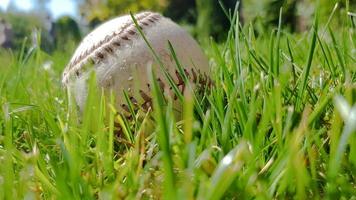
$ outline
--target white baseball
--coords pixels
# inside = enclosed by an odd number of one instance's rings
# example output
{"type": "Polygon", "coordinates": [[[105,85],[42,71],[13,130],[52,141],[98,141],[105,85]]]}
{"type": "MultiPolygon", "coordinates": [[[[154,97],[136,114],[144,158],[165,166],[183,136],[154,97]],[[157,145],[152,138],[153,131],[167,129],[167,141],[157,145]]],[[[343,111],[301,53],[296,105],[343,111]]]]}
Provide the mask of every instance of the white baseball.
{"type": "MultiPolygon", "coordinates": [[[[118,105],[124,101],[123,92],[125,90],[132,93],[142,90],[149,94],[147,65],[151,65],[155,68],[162,80],[166,79],[159,72],[159,67],[147,45],[139,33],[130,15],[125,15],[106,22],[87,35],[78,47],[63,73],[62,83],[68,87],[70,91],[74,96],[78,105],[82,110],[85,103],[87,95],[87,80],[91,71],[95,70],[98,84],[105,89],[114,91],[118,105]]],[[[149,12],[142,12],[134,16],[147,39],[159,56],[163,64],[171,75],[175,73],[176,65],[169,50],[168,41],[171,42],[179,60],[182,65],[188,72],[192,72],[191,76],[195,75],[193,71],[206,75],[209,71],[208,60],[195,40],[182,28],[177,24],[157,13],[149,12]]],[[[175,81],[179,81],[176,77],[175,81]]]]}

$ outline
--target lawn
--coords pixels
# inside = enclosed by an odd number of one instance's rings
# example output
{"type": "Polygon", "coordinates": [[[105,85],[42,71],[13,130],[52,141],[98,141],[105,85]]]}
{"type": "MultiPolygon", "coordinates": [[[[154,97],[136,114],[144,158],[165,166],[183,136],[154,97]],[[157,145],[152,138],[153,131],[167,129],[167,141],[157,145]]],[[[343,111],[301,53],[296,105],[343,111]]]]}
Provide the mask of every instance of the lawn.
{"type": "MultiPolygon", "coordinates": [[[[169,199],[356,199],[356,40],[355,23],[348,14],[341,15],[343,23],[333,26],[335,9],[326,21],[319,20],[316,14],[312,28],[303,34],[289,33],[281,24],[270,32],[256,35],[253,25],[238,26],[238,16],[231,17],[232,26],[225,42],[217,43],[212,40],[203,43],[203,47],[210,59],[211,69],[210,79],[215,83],[202,93],[187,92],[178,99],[183,105],[183,117],[177,117],[172,108],[172,101],[163,99],[156,81],[152,81],[153,111],[134,113],[133,119],[127,119],[116,112],[112,105],[113,99],[94,94],[99,90],[92,80],[86,108],[83,113],[78,113],[76,106],[61,83],[61,74],[74,49],[47,55],[35,44],[18,52],[0,50],[0,61],[0,199],[169,199]],[[117,126],[123,131],[117,132],[117,126]]],[[[30,43],[25,40],[23,46],[30,43]]]]}

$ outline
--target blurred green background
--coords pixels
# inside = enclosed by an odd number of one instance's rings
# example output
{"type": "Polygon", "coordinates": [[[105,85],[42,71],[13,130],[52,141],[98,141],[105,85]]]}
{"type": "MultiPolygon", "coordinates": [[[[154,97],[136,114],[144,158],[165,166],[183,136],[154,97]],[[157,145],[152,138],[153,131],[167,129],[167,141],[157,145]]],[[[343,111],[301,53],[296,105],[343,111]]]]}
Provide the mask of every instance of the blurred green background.
{"type": "MultiPolygon", "coordinates": [[[[135,0],[77,0],[79,1],[67,0],[63,1],[59,0],[7,0],[7,5],[0,10],[0,46],[3,48],[17,50],[21,48],[24,41],[27,37],[27,45],[33,45],[39,41],[43,50],[51,54],[56,50],[62,51],[69,48],[74,48],[83,36],[99,24],[113,17],[129,13],[130,10],[135,13],[144,10],[151,10],[159,12],[181,24],[196,37],[202,40],[212,37],[219,42],[224,40],[230,26],[228,14],[234,10],[239,1],[240,21],[243,25],[253,24],[254,29],[257,36],[276,27],[278,23],[280,7],[283,7],[283,13],[282,24],[284,29],[288,29],[288,31],[302,33],[309,29],[311,25],[315,10],[318,1],[314,0],[223,0],[143,0],[139,1],[135,0]],[[69,9],[66,4],[71,4],[73,10],[73,14],[67,16],[66,12],[53,17],[56,8],[49,8],[49,5],[55,1],[57,3],[57,7],[63,9],[69,9]],[[32,7],[25,9],[20,9],[28,4],[32,7]]],[[[336,3],[342,10],[346,10],[346,6],[350,6],[350,10],[355,10],[356,5],[356,1],[349,1],[349,5],[345,5],[347,1],[327,0],[319,0],[320,8],[319,12],[321,20],[326,21],[336,3]]],[[[335,20],[333,27],[338,27],[338,23],[343,23],[335,20]]],[[[338,12],[339,15],[348,13],[338,12]]]]}

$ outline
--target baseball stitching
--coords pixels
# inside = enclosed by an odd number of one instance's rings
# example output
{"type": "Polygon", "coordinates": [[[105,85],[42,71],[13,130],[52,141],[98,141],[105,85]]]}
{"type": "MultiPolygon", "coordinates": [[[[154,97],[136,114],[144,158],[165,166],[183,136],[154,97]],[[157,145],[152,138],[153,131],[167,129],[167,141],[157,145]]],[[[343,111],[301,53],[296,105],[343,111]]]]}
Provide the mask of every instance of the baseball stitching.
{"type": "MultiPolygon", "coordinates": [[[[107,36],[102,40],[85,51],[75,58],[68,64],[63,73],[63,84],[67,84],[71,75],[74,73],[77,77],[81,74],[80,72],[84,65],[89,62],[93,64],[97,64],[101,62],[106,58],[108,54],[112,54],[116,50],[122,46],[124,42],[132,41],[132,36],[137,35],[137,30],[133,21],[131,21],[124,25],[119,32],[113,32],[113,34],[107,36]]],[[[140,29],[144,30],[154,24],[160,20],[162,16],[156,13],[145,12],[136,15],[135,17],[138,22],[140,29]]]]}

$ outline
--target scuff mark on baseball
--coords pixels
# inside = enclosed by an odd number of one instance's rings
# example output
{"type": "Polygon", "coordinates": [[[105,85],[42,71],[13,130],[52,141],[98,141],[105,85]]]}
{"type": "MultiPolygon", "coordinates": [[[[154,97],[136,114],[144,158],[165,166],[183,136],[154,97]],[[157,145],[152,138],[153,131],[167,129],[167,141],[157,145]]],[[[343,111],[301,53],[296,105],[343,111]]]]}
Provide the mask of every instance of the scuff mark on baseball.
{"type": "MultiPolygon", "coordinates": [[[[98,27],[86,36],[76,50],[69,63],[64,70],[62,82],[74,96],[77,103],[82,111],[85,104],[87,95],[87,80],[91,71],[95,70],[98,85],[107,90],[115,91],[116,101],[119,107],[124,100],[123,95],[123,90],[131,92],[141,93],[141,96],[149,93],[147,70],[147,66],[151,64],[158,69],[158,65],[155,60],[147,45],[139,33],[130,15],[125,15],[106,22],[98,27]]],[[[175,74],[175,63],[170,53],[168,46],[168,41],[171,42],[179,60],[192,79],[199,75],[205,75],[209,73],[209,69],[208,60],[196,41],[181,27],[169,19],[157,13],[149,12],[142,12],[134,16],[146,37],[170,74],[175,74]]],[[[179,82],[179,75],[175,81],[179,82]]]]}

